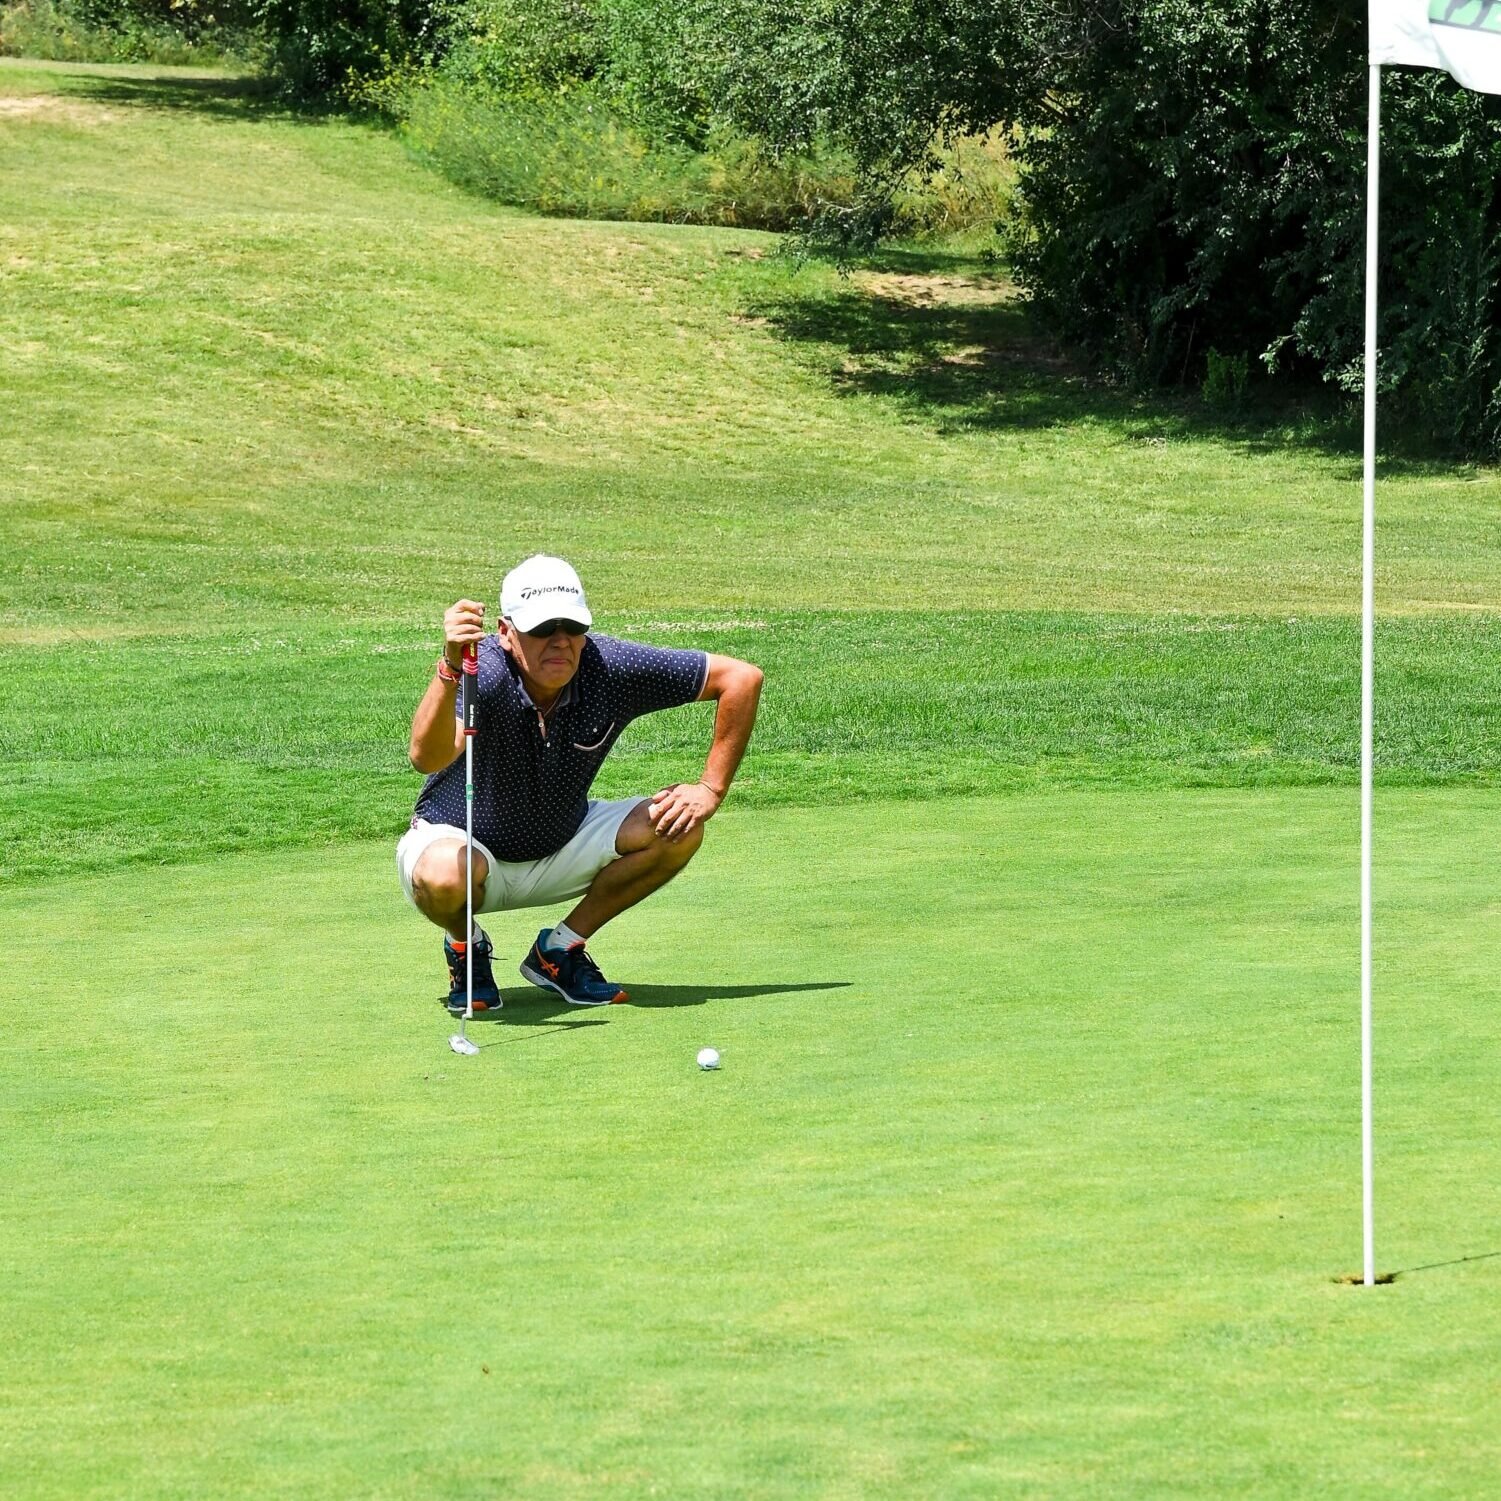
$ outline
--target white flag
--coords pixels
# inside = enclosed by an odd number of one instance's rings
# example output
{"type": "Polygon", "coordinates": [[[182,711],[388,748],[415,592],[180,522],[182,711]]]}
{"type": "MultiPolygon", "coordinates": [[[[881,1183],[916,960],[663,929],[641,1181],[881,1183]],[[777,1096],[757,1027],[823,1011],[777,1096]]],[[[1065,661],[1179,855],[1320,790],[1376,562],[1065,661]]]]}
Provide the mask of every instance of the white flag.
{"type": "Polygon", "coordinates": [[[1501,94],[1501,0],[1370,0],[1370,63],[1375,64],[1405,64],[1445,70],[1466,87],[1477,91],[1501,94]]]}

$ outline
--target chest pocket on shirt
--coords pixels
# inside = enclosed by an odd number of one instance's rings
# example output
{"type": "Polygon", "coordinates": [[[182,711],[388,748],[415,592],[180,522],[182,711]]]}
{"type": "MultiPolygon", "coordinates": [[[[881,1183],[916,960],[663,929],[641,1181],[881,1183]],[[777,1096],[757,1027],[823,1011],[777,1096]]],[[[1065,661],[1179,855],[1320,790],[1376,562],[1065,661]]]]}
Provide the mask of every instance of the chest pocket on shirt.
{"type": "Polygon", "coordinates": [[[573,742],[573,748],[578,751],[588,753],[602,751],[615,727],[613,720],[608,727],[601,733],[597,735],[586,735],[586,742],[573,742]]]}

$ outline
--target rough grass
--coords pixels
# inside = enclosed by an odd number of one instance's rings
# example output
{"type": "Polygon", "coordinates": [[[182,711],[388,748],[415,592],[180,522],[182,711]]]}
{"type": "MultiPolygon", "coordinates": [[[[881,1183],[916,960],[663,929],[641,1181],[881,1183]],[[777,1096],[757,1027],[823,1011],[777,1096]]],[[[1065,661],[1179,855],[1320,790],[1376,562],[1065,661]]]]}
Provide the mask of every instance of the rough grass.
{"type": "MultiPolygon", "coordinates": [[[[606,101],[586,90],[543,98],[515,96],[450,76],[442,69],[400,75],[367,87],[361,95],[396,122],[401,139],[417,157],[465,189],[495,201],[544,213],[588,218],[783,230],[798,227],[824,203],[852,201],[856,191],[855,166],[845,153],[829,148],[773,158],[761,144],[722,126],[711,129],[700,149],[660,138],[612,113],[606,101]]],[[[937,147],[937,170],[912,179],[893,196],[894,234],[940,241],[961,237],[994,245],[996,225],[1008,210],[1016,175],[999,131],[982,137],[965,137],[937,147]]]]}
{"type": "Polygon", "coordinates": [[[702,150],[655,138],[610,113],[605,103],[586,94],[527,100],[458,83],[438,72],[408,77],[384,93],[383,105],[397,119],[402,140],[421,159],[464,188],[490,199],[546,213],[588,218],[779,229],[795,226],[823,197],[848,197],[854,189],[851,164],[834,155],[773,158],[755,142],[725,131],[715,132],[702,150]]]}
{"type": "MultiPolygon", "coordinates": [[[[771,614],[757,620],[604,614],[605,628],[675,646],[689,643],[758,661],[769,677],[753,753],[733,792],[735,806],[811,805],[1094,786],[1183,787],[1351,785],[1358,768],[1358,631],[1354,622],[998,612],[909,616],[890,612],[771,614]]],[[[163,637],[0,649],[0,759],[13,768],[0,792],[0,818],[14,831],[0,854],[0,877],[25,882],[106,866],[399,833],[421,782],[404,762],[408,723],[438,650],[433,633],[348,627],[270,636],[163,637]]],[[[1381,785],[1493,785],[1501,715],[1501,625],[1404,619],[1382,632],[1381,785]]],[[[643,719],[626,733],[596,784],[602,796],[626,796],[697,775],[709,737],[712,710],[706,707],[643,719]]]]}

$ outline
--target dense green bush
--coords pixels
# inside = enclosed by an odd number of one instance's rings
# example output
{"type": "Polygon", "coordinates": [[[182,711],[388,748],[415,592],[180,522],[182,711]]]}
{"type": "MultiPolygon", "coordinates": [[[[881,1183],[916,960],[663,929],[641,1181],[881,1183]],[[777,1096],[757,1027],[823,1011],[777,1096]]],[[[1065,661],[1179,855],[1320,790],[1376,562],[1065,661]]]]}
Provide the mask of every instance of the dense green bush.
{"type": "Polygon", "coordinates": [[[655,138],[702,146],[715,116],[712,99],[719,64],[707,6],[699,0],[674,5],[662,0],[451,0],[443,18],[443,75],[494,93],[530,99],[551,98],[585,89],[617,119],[627,121],[655,138]]]}
{"type": "MultiPolygon", "coordinates": [[[[725,29],[737,0],[345,0],[260,0],[274,44],[274,65],[286,88],[299,95],[334,95],[393,117],[414,150],[454,180],[489,197],[547,212],[786,229],[857,197],[860,182],[852,152],[807,128],[789,141],[736,128],[732,114],[734,37],[725,29]]],[[[881,209],[910,233],[943,233],[993,221],[1008,202],[1015,171],[999,141],[982,138],[949,147],[926,183],[898,173],[881,209]]]]}
{"type": "MultiPolygon", "coordinates": [[[[487,196],[553,213],[787,229],[803,223],[824,204],[848,201],[858,188],[852,155],[809,134],[792,143],[748,136],[713,107],[726,50],[710,24],[715,9],[699,0],[672,6],[661,0],[460,0],[443,16],[440,55],[432,68],[402,69],[358,89],[358,97],[395,117],[412,148],[453,179],[487,196]]],[[[996,216],[1004,204],[1014,172],[995,141],[982,141],[950,153],[944,169],[921,193],[905,185],[894,206],[908,231],[944,231],[996,216]]]]}
{"type": "MultiPolygon", "coordinates": [[[[1308,371],[1351,393],[1362,387],[1365,128],[1364,17],[1345,6],[1276,0],[1224,0],[1208,7],[1179,0],[1120,0],[1080,12],[1080,30],[1056,67],[1048,109],[1027,112],[1020,149],[1022,213],[1012,236],[1016,269],[1044,320],[1107,368],[1152,383],[1204,380],[1211,348],[1273,371],[1308,371]]],[[[1383,140],[1381,375],[1384,417],[1455,452],[1501,452],[1501,340],[1494,289],[1501,235],[1501,101],[1466,92],[1439,73],[1386,70],[1383,140]]]]}
{"type": "Polygon", "coordinates": [[[172,65],[252,64],[260,50],[249,8],[235,0],[211,6],[194,0],[175,6],[150,0],[18,0],[0,10],[0,54],[82,62],[148,62],[172,65]]]}
{"type": "MultiPolygon", "coordinates": [[[[606,52],[601,81],[614,109],[657,137],[703,146],[711,130],[726,125],[724,112],[717,107],[726,40],[715,24],[719,6],[706,0],[596,0],[606,52]]],[[[811,156],[819,143],[811,139],[794,155],[811,156]]]]}
{"type": "Polygon", "coordinates": [[[442,13],[443,73],[447,79],[492,94],[534,100],[549,99],[595,80],[607,56],[594,5],[588,0],[454,0],[442,13]]]}
{"type": "MultiPolygon", "coordinates": [[[[1501,259],[1501,98],[1465,91],[1439,72],[1384,69],[1381,186],[1379,377],[1383,423],[1399,425],[1445,451],[1466,456],[1501,457],[1501,306],[1496,298],[1501,259]]],[[[1308,229],[1301,242],[1269,269],[1308,290],[1287,343],[1347,393],[1363,388],[1364,129],[1347,130],[1345,156],[1313,202],[1291,207],[1308,229]]],[[[1273,344],[1267,361],[1275,366],[1284,346],[1273,344]]],[[[1355,110],[1363,117],[1364,89],[1355,110]]]]}
{"type": "MultiPolygon", "coordinates": [[[[711,11],[719,58],[712,89],[715,107],[740,128],[764,138],[777,150],[797,150],[813,139],[834,142],[848,151],[858,168],[857,191],[846,200],[826,202],[808,228],[811,238],[846,249],[864,247],[882,234],[906,228],[895,207],[939,173],[953,191],[956,147],[1017,118],[1019,97],[1044,88],[1042,62],[1047,50],[1037,25],[1047,12],[1038,0],[752,0],[689,0],[711,11]]],[[[1003,200],[995,181],[984,183],[964,216],[972,223],[1003,200]]]]}
{"type": "Polygon", "coordinates": [[[293,96],[310,99],[337,94],[362,81],[436,55],[441,43],[442,0],[259,0],[258,16],[268,38],[271,69],[293,96]]]}

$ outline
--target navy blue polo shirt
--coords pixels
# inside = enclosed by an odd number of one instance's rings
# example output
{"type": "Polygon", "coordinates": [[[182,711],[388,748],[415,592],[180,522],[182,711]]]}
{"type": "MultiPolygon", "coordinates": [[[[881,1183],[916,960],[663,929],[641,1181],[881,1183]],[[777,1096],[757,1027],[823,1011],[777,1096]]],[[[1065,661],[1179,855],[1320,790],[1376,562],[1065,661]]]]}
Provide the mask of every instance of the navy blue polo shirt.
{"type": "MultiPolygon", "coordinates": [[[[493,635],[480,642],[474,764],[474,837],[501,862],[533,861],[557,852],[575,835],[586,817],[589,789],[611,746],[633,718],[697,700],[707,678],[708,662],[704,651],[665,649],[591,633],[584,641],[577,673],[561,693],[544,726],[524,686],[518,666],[493,635]]],[[[427,779],[415,806],[415,817],[463,828],[466,817],[463,755],[427,779]]]]}

